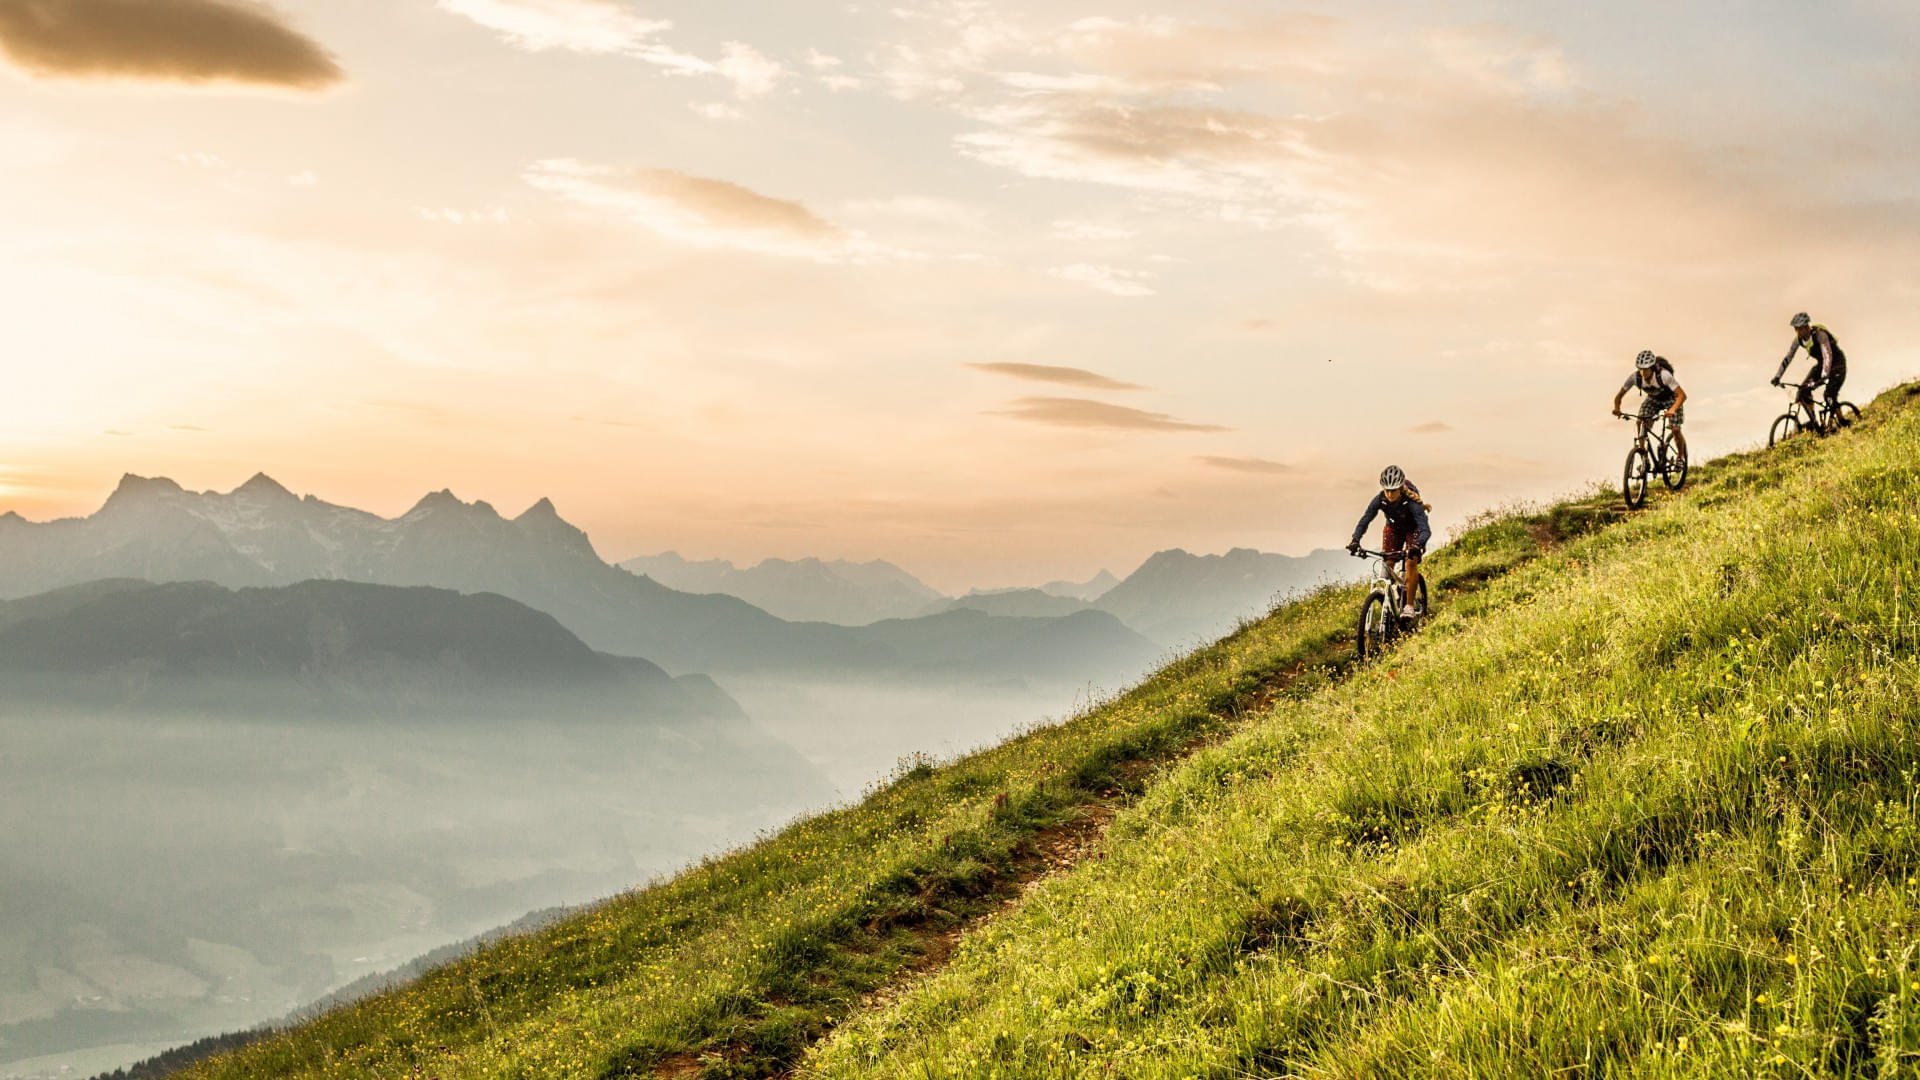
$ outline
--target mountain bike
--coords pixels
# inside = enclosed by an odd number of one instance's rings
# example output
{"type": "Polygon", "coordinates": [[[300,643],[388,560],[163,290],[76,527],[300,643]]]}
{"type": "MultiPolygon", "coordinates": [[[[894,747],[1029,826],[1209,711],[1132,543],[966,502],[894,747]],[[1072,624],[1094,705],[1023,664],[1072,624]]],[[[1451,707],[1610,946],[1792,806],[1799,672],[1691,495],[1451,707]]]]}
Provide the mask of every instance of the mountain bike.
{"type": "Polygon", "coordinates": [[[1622,487],[1627,508],[1637,509],[1644,505],[1651,476],[1657,474],[1668,489],[1676,491],[1684,486],[1689,468],[1687,456],[1674,442],[1667,415],[1662,413],[1649,421],[1638,415],[1622,414],[1621,418],[1639,424],[1633,446],[1626,459],[1622,487]]]}
{"type": "MultiPolygon", "coordinates": [[[[1785,413],[1776,419],[1770,428],[1769,448],[1808,427],[1823,434],[1832,434],[1842,426],[1856,422],[1861,414],[1853,402],[1842,401],[1829,408],[1824,398],[1816,398],[1810,406],[1796,397],[1785,413]],[[1797,411],[1806,413],[1807,421],[1803,424],[1797,411]]],[[[1819,382],[1802,383],[1782,382],[1780,386],[1791,389],[1797,393],[1802,390],[1810,391],[1819,386],[1819,382]]]]}
{"type": "Polygon", "coordinates": [[[1378,655],[1402,632],[1412,632],[1429,612],[1427,583],[1424,575],[1420,578],[1416,591],[1416,608],[1418,613],[1413,619],[1404,619],[1400,614],[1404,606],[1405,579],[1399,565],[1404,562],[1405,552],[1390,553],[1361,549],[1354,552],[1355,557],[1378,559],[1373,587],[1363,603],[1357,623],[1356,636],[1357,659],[1363,662],[1378,655]]]}

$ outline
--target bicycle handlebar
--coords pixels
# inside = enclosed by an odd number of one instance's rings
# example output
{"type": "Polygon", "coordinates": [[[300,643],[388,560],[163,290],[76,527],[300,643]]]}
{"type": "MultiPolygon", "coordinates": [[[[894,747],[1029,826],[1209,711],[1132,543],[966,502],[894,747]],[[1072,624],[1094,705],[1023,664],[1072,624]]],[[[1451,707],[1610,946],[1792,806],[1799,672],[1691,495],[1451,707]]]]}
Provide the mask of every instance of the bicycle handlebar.
{"type": "Polygon", "coordinates": [[[1390,553],[1359,548],[1353,551],[1352,556],[1359,558],[1376,557],[1391,561],[1403,560],[1407,555],[1405,551],[1390,553]]]}

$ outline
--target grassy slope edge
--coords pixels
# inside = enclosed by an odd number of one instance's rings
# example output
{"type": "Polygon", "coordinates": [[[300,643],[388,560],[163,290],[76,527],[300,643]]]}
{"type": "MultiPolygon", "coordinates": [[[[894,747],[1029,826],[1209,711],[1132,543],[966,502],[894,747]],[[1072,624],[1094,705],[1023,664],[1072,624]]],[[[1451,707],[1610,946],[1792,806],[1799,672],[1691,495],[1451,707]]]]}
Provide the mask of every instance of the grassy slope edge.
{"type": "Polygon", "coordinates": [[[945,969],[838,1030],[802,1068],[813,1077],[1310,1077],[1915,1075],[1920,1072],[1920,678],[1913,598],[1920,547],[1920,386],[1888,391],[1858,436],[1796,443],[1714,468],[1697,491],[1566,546],[1489,587],[1490,618],[1443,617],[1383,664],[1304,699],[1281,701],[1232,739],[1193,757],[1112,825],[1105,855],[1052,880],[965,941],[945,969]]]}
{"type": "MultiPolygon", "coordinates": [[[[1470,822],[1510,829],[1475,800],[1504,785],[1427,788],[1400,758],[1376,752],[1377,784],[1399,784],[1384,802],[1340,794],[1326,763],[1360,751],[1340,745],[1350,734],[1373,731],[1357,710],[1415,672],[1436,670],[1449,650],[1477,640],[1504,610],[1531,595],[1530,612],[1579,559],[1594,559],[1680,513],[1713,514],[1712,502],[1767,485],[1780,463],[1817,464],[1832,452],[1812,445],[1769,458],[1748,455],[1703,470],[1700,496],[1611,529],[1610,495],[1480,524],[1434,558],[1432,570],[1445,593],[1442,618],[1388,667],[1341,688],[1356,591],[1339,589],[1311,597],[1169,665],[1139,687],[1082,715],[941,767],[915,767],[859,805],[823,815],[539,933],[502,943],[420,980],[190,1070],[190,1077],[340,1076],[605,1077],[676,1073],[765,1076],[789,1068],[823,1035],[856,1016],[810,1063],[827,1074],[970,1075],[1080,1075],[1089,1065],[1130,1075],[1161,1058],[1169,1075],[1256,1075],[1299,1057],[1298,1031],[1230,994],[1202,1017],[1167,1009],[1170,999],[1123,988],[1158,971],[1152,964],[1095,972],[1060,941],[1012,937],[1067,896],[1089,903],[1132,854],[1198,835],[1201,808],[1268,794],[1258,784],[1322,782],[1319,829],[1345,839],[1344,860],[1403,851],[1428,818],[1450,821],[1433,800],[1466,799],[1470,822]],[[1027,893],[1044,839],[1125,806],[1147,791],[1143,804],[1123,814],[1108,857],[1027,893]],[[1063,1027],[1037,1015],[1009,1024],[1012,988],[1070,975],[1126,1003],[1063,1027]],[[1206,1032],[1230,1012],[1242,1039],[1179,1055],[1146,1041],[1152,1018],[1206,1032]],[[1003,912],[963,942],[955,965],[902,993],[870,997],[937,960],[956,930],[1003,912]],[[1046,972],[984,967],[982,959],[1018,948],[1059,967],[1046,972]],[[1569,539],[1548,572],[1510,574],[1569,539]],[[1190,764],[1153,783],[1153,773],[1198,751],[1190,764]]],[[[1187,955],[1173,969],[1269,980],[1298,946],[1327,926],[1311,888],[1249,877],[1235,902],[1192,896],[1234,944],[1187,955]]],[[[1241,808],[1270,831],[1269,855],[1323,857],[1307,833],[1285,834],[1284,801],[1241,808]]],[[[1114,903],[1144,944],[1162,925],[1133,908],[1170,909],[1136,888],[1131,903],[1114,903]]],[[[1543,757],[1538,780],[1592,775],[1566,753],[1543,757]]],[[[1624,727],[1591,735],[1596,747],[1642,746],[1647,735],[1624,727]]],[[[1054,987],[1048,1000],[1086,1006],[1075,991],[1054,987]]],[[[1210,850],[1225,860],[1237,835],[1228,830],[1210,850]]],[[[1195,939],[1174,934],[1162,952],[1171,958],[1195,939]]],[[[1493,666],[1451,676],[1496,679],[1493,666]]],[[[1308,1026],[1330,1038],[1332,1020],[1308,1026]]]]}

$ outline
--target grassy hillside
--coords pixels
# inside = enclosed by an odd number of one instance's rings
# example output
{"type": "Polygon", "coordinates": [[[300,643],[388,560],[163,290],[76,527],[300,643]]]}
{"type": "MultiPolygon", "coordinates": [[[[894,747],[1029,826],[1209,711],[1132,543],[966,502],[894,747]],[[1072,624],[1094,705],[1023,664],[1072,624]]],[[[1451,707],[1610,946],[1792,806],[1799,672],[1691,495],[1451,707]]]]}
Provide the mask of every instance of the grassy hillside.
{"type": "Polygon", "coordinates": [[[336,1076],[595,1077],[662,1075],[985,1076],[1540,1075],[1553,1070],[1695,1074],[1909,1069],[1920,1050],[1920,968],[1907,877],[1920,872],[1912,587],[1920,555],[1920,413],[1896,390],[1872,408],[1866,430],[1702,468],[1689,494],[1617,523],[1612,494],[1481,524],[1432,560],[1442,613],[1382,664],[1347,670],[1357,590],[1323,592],[1173,664],[1118,700],[945,767],[914,766],[863,804],[804,822],[757,845],[192,1071],[194,1077],[336,1076]]]}
{"type": "Polygon", "coordinates": [[[1695,494],[1565,547],[1489,587],[1496,618],[1445,616],[1385,663],[1305,699],[1283,701],[1226,743],[1196,756],[1113,824],[1104,858],[1050,882],[964,945],[946,970],[839,1031],[808,1063],[817,1076],[1206,1077],[1270,1076],[1915,1075],[1920,1063],[1920,691],[1913,592],[1920,576],[1920,412],[1880,401],[1874,430],[1721,466],[1695,494]]]}

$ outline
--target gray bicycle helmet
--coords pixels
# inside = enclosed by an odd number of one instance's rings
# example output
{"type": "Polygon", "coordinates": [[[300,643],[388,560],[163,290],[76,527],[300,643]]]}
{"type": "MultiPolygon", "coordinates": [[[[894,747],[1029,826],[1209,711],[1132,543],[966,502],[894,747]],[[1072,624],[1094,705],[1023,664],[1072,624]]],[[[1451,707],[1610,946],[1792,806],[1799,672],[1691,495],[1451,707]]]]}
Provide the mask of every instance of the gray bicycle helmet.
{"type": "Polygon", "coordinates": [[[1646,370],[1654,368],[1657,363],[1656,354],[1649,350],[1643,350],[1636,356],[1635,367],[1640,370],[1646,370]]]}
{"type": "Polygon", "coordinates": [[[1404,473],[1399,466],[1390,465],[1382,473],[1380,477],[1380,486],[1383,490],[1395,490],[1404,488],[1406,480],[1404,473]]]}
{"type": "Polygon", "coordinates": [[[1793,315],[1791,322],[1791,327],[1797,330],[1805,328],[1811,325],[1810,316],[1804,312],[1793,315]]]}

